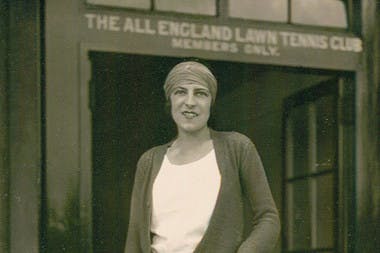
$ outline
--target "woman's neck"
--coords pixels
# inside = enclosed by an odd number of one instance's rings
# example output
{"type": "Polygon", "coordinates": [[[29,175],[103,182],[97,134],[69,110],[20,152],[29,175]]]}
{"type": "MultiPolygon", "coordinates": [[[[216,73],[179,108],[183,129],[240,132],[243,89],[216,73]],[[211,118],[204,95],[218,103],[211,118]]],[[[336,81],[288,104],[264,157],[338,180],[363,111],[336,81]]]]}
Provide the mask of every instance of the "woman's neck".
{"type": "Polygon", "coordinates": [[[176,140],[172,144],[168,150],[167,154],[169,161],[175,164],[184,164],[198,160],[204,156],[212,150],[213,144],[210,135],[210,131],[206,126],[205,129],[200,130],[202,131],[188,133],[184,132],[178,132],[178,136],[176,140]]]}
{"type": "Polygon", "coordinates": [[[190,147],[191,145],[192,147],[203,144],[203,143],[208,141],[211,140],[210,133],[210,131],[208,127],[206,127],[196,132],[188,132],[180,131],[179,130],[177,139],[175,141],[175,145],[182,146],[182,147],[186,146],[190,147]]]}

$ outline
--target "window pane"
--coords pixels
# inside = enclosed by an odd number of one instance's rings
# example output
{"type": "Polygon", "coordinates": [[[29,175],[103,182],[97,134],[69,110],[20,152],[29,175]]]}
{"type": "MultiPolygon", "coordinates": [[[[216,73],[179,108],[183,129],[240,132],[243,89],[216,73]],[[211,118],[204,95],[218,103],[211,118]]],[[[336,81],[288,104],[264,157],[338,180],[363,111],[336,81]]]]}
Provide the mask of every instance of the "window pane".
{"type": "Polygon", "coordinates": [[[92,4],[108,6],[117,7],[136,8],[145,9],[149,9],[151,6],[150,0],[87,0],[87,3],[92,4]]]}
{"type": "Polygon", "coordinates": [[[309,248],[311,243],[311,218],[310,209],[311,205],[310,200],[310,193],[309,184],[307,180],[300,180],[302,181],[297,181],[288,185],[288,213],[289,215],[288,220],[289,224],[287,230],[289,250],[302,249],[309,248]]]}
{"type": "Polygon", "coordinates": [[[336,141],[337,135],[336,109],[334,96],[330,95],[321,98],[316,101],[317,113],[317,171],[319,171],[333,168],[336,155],[336,148],[337,150],[336,141]]]}
{"type": "Polygon", "coordinates": [[[291,115],[290,115],[292,123],[292,130],[293,152],[293,163],[292,174],[287,174],[290,176],[296,176],[303,175],[307,174],[310,170],[309,169],[310,164],[309,163],[309,150],[310,146],[309,141],[309,122],[308,117],[309,119],[308,105],[297,106],[297,107],[293,109],[291,115]]]}
{"type": "Polygon", "coordinates": [[[287,22],[287,17],[288,13],[287,8],[288,5],[287,0],[254,0],[256,1],[248,0],[229,0],[229,16],[233,17],[257,20],[270,21],[283,22],[287,22]]]}
{"type": "Polygon", "coordinates": [[[317,248],[332,248],[334,245],[334,238],[333,240],[334,232],[334,187],[333,174],[318,177],[317,182],[317,199],[316,203],[317,207],[317,226],[316,230],[317,232],[316,236],[317,248]]]}
{"type": "Polygon", "coordinates": [[[196,0],[188,1],[190,0],[185,1],[169,0],[155,0],[155,6],[156,10],[176,12],[193,14],[208,15],[216,15],[216,0],[196,0]]]}
{"type": "Polygon", "coordinates": [[[311,25],[332,27],[343,28],[347,28],[347,19],[345,6],[343,2],[338,0],[292,0],[291,11],[291,19],[292,23],[311,25]]]}

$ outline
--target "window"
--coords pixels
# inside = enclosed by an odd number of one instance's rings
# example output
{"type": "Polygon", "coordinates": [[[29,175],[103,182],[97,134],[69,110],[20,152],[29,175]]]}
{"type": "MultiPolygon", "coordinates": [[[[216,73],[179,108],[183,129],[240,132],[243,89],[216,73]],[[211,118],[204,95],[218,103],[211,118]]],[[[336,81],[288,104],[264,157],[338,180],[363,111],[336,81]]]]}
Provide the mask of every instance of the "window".
{"type": "Polygon", "coordinates": [[[155,9],[161,11],[168,11],[172,12],[185,13],[201,15],[210,15],[215,16],[216,14],[216,0],[184,0],[180,1],[174,0],[154,0],[155,5],[155,9]]]}
{"type": "Polygon", "coordinates": [[[288,98],[285,122],[285,155],[284,198],[284,252],[337,252],[336,238],[338,209],[337,202],[338,167],[337,160],[338,138],[337,131],[338,127],[337,120],[337,100],[333,83],[325,87],[317,87],[288,98]]]}
{"type": "Polygon", "coordinates": [[[333,0],[228,0],[228,14],[230,17],[264,21],[282,22],[285,23],[289,22],[293,24],[341,28],[347,28],[348,26],[345,1],[333,0]]]}
{"type": "Polygon", "coordinates": [[[343,1],[335,0],[292,0],[291,3],[291,18],[290,16],[291,23],[298,24],[312,25],[319,26],[332,27],[343,28],[347,28],[347,20],[346,9],[345,5],[343,1]]]}
{"type": "Polygon", "coordinates": [[[118,7],[132,8],[141,9],[150,9],[151,5],[151,4],[150,0],[85,0],[90,4],[101,5],[105,6],[118,7]]]}
{"type": "Polygon", "coordinates": [[[229,0],[229,16],[234,17],[248,19],[268,21],[283,22],[287,22],[288,18],[287,19],[288,13],[287,15],[288,9],[288,0],[254,0],[256,1],[248,0],[229,0]]]}

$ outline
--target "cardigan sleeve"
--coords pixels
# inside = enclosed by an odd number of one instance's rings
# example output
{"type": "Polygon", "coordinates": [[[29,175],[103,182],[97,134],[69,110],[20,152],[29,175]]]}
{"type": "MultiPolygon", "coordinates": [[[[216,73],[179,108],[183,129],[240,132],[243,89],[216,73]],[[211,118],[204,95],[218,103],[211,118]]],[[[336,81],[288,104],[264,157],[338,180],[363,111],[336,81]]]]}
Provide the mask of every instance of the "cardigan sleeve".
{"type": "Polygon", "coordinates": [[[242,151],[241,149],[242,154],[240,166],[241,181],[243,192],[249,200],[251,209],[253,213],[252,229],[247,239],[243,242],[239,248],[238,253],[271,253],[278,239],[280,230],[280,220],[267,180],[261,160],[257,151],[253,143],[249,140],[247,140],[242,151]]]}
{"type": "Polygon", "coordinates": [[[141,241],[139,228],[141,219],[142,219],[141,214],[142,213],[141,208],[143,199],[141,194],[143,186],[144,171],[146,170],[146,166],[148,158],[147,152],[140,157],[140,158],[137,164],[137,168],[134,180],[134,183],[132,193],[130,208],[130,213],[128,229],[127,234],[127,238],[124,253],[138,253],[142,252],[141,247],[141,241]]]}

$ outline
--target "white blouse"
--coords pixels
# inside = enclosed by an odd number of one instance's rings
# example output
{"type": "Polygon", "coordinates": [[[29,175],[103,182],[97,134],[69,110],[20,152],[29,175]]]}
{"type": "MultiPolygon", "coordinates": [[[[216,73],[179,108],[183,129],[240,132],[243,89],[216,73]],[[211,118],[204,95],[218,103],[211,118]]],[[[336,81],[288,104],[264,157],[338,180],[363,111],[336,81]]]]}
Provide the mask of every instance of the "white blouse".
{"type": "Polygon", "coordinates": [[[153,185],[153,202],[151,231],[153,235],[152,248],[152,252],[157,253],[192,253],[202,238],[208,226],[210,218],[214,209],[218,194],[221,182],[221,178],[217,164],[214,149],[197,161],[182,165],[176,165],[171,163],[165,155],[163,163],[153,185]]]}

